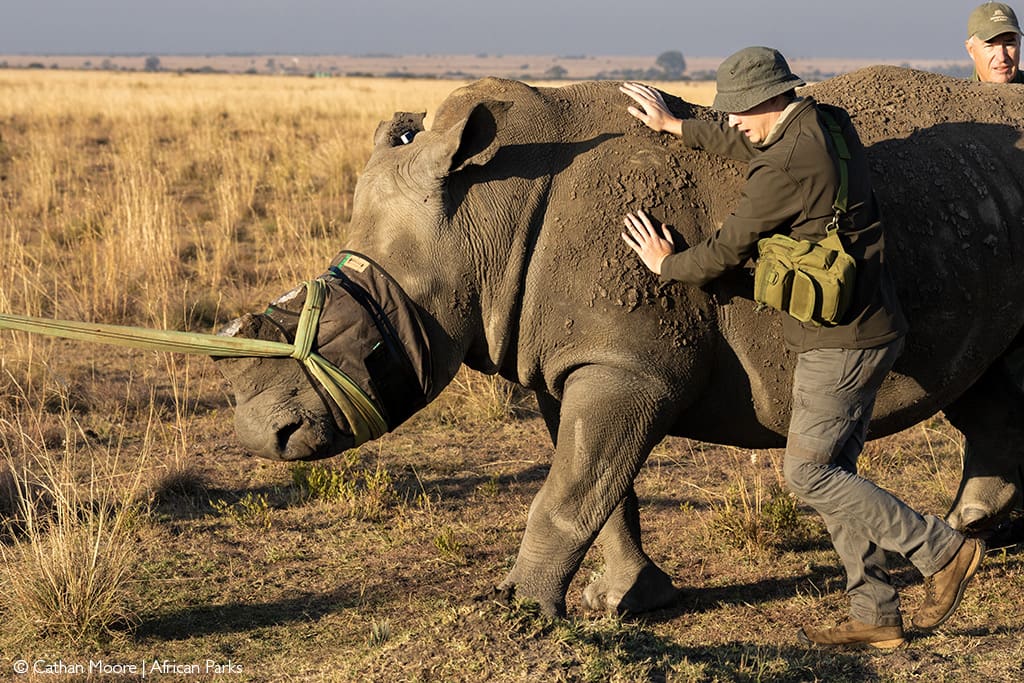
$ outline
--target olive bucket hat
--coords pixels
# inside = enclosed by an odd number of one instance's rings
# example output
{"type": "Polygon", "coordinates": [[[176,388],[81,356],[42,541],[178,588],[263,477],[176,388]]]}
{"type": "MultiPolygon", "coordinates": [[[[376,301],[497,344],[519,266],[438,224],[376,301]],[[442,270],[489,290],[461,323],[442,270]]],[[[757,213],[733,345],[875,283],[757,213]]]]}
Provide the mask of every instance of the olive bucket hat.
{"type": "Polygon", "coordinates": [[[766,47],[748,47],[735,53],[722,62],[717,71],[716,95],[713,102],[713,108],[724,113],[734,113],[745,112],[763,102],[797,87],[805,85],[804,81],[792,73],[784,56],[777,50],[766,47]]]}

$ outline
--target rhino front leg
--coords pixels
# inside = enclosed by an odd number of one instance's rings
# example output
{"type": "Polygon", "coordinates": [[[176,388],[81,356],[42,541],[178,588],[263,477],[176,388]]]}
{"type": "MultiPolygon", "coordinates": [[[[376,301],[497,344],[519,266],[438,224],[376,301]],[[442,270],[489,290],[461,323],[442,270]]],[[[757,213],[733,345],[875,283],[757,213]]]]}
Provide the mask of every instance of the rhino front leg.
{"type": "Polygon", "coordinates": [[[950,525],[971,534],[984,536],[1024,503],[1024,482],[1021,475],[1024,470],[1024,397],[1007,382],[1001,366],[997,364],[962,396],[944,411],[949,422],[964,434],[965,440],[964,468],[958,492],[947,516],[950,525]]]}
{"type": "MultiPolygon", "coordinates": [[[[672,583],[671,578],[648,557],[642,547],[638,500],[632,485],[604,525],[597,539],[597,544],[602,550],[605,564],[603,573],[586,588],[583,595],[583,607],[588,610],[613,612],[621,614],[635,614],[647,612],[666,606],[678,598],[679,592],[672,583]]],[[[561,419],[561,404],[547,393],[537,392],[539,408],[547,426],[554,446],[558,445],[558,431],[561,419]]]]}
{"type": "MultiPolygon", "coordinates": [[[[538,602],[544,612],[560,616],[566,614],[565,597],[569,585],[598,533],[617,508],[628,509],[620,504],[632,489],[633,480],[651,449],[665,435],[671,402],[668,388],[659,379],[601,366],[586,366],[572,373],[565,384],[557,428],[555,455],[547,479],[532,502],[523,539],[515,565],[498,590],[515,592],[518,597],[538,602]]],[[[625,515],[610,528],[609,539],[617,541],[623,538],[625,515]]],[[[628,569],[617,570],[616,576],[626,577],[628,569]]]]}

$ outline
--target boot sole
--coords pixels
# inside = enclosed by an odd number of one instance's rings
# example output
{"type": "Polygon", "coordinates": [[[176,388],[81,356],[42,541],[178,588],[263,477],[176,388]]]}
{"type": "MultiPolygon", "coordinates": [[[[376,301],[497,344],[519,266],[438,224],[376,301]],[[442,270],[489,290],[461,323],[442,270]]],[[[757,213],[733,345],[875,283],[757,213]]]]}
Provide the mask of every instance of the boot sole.
{"type": "Polygon", "coordinates": [[[798,639],[803,645],[817,648],[830,649],[842,648],[855,649],[873,648],[874,649],[885,650],[896,649],[906,644],[906,638],[902,637],[887,640],[873,641],[858,641],[830,643],[821,643],[813,641],[806,635],[805,631],[801,628],[798,632],[798,639]]]}
{"type": "Polygon", "coordinates": [[[985,554],[986,548],[984,541],[980,539],[975,539],[975,551],[970,564],[962,580],[960,581],[955,599],[950,607],[944,615],[934,623],[926,625],[918,623],[916,619],[912,620],[913,626],[922,630],[930,631],[938,627],[947,621],[955,611],[959,605],[965,592],[966,587],[977,571],[985,554]]]}
{"type": "Polygon", "coordinates": [[[870,647],[878,649],[894,649],[903,646],[906,642],[905,637],[896,639],[866,643],[870,647]]]}

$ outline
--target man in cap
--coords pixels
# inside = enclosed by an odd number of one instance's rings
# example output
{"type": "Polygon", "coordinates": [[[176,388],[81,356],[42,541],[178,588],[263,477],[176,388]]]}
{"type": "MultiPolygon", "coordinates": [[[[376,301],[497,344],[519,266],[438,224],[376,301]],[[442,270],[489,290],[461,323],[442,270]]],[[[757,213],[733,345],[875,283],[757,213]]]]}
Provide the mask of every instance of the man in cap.
{"type": "Polygon", "coordinates": [[[973,10],[968,19],[966,49],[974,64],[976,80],[987,83],[1024,83],[1024,78],[1019,71],[1020,29],[1014,10],[1006,4],[994,2],[986,2],[973,10]]]}
{"type": "Polygon", "coordinates": [[[855,258],[857,271],[852,303],[838,325],[813,325],[784,314],[782,324],[786,345],[798,354],[793,381],[793,406],[784,461],[784,477],[793,492],[822,515],[847,573],[847,592],[851,600],[849,619],[831,628],[802,628],[797,635],[803,643],[824,646],[871,646],[886,650],[906,642],[897,591],[890,581],[885,551],[900,552],[928,577],[925,601],[912,619],[916,628],[935,629],[953,613],[981,560],[985,545],[958,533],[935,515],[922,516],[890,493],[857,474],[856,461],[862,449],[877,390],[902,349],[906,325],[891,282],[883,266],[884,238],[864,150],[846,111],[796,96],[795,88],[803,84],[776,49],[752,46],[730,56],[719,66],[714,108],[728,115],[725,122],[682,120],[672,115],[659,92],[640,83],[625,83],[621,89],[636,103],[627,110],[651,129],[680,137],[684,145],[749,162],[746,183],[735,210],[712,236],[676,253],[672,233],[640,210],[625,215],[623,238],[649,269],[666,279],[699,287],[756,255],[758,240],[777,232],[818,243],[836,217],[844,250],[855,258]],[[845,214],[835,210],[842,189],[848,198],[845,214]],[[841,180],[845,161],[847,181],[841,180]]]}

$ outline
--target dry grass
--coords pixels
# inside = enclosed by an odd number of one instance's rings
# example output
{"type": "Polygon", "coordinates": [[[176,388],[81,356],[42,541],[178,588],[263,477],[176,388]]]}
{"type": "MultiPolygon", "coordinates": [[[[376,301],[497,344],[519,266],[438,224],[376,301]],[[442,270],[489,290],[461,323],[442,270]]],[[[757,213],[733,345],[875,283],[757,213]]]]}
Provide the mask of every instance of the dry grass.
{"type": "Polygon", "coordinates": [[[107,320],[179,327],[205,326],[255,306],[283,282],[301,279],[327,259],[347,220],[354,181],[369,152],[373,127],[396,110],[421,108],[437,103],[454,85],[434,83],[384,90],[362,81],[325,81],[239,77],[5,72],[0,77],[0,120],[5,123],[0,163],[4,177],[0,258],[5,264],[0,285],[0,304],[7,310],[91,320],[107,320]]]}
{"type": "Polygon", "coordinates": [[[23,432],[19,450],[25,454],[20,465],[5,458],[2,491],[10,515],[3,518],[6,542],[0,548],[0,613],[4,613],[5,627],[15,639],[46,638],[54,642],[77,645],[85,641],[107,640],[130,623],[129,593],[139,555],[133,528],[141,513],[134,502],[141,480],[141,469],[126,467],[117,448],[95,455],[82,477],[75,463],[86,437],[67,410],[61,413],[65,431],[62,451],[53,452],[23,432]]]}
{"type": "MultiPolygon", "coordinates": [[[[75,662],[235,663],[234,680],[626,680],[960,680],[968,669],[984,680],[1010,680],[1024,664],[1020,635],[1024,566],[1016,550],[992,554],[950,626],[893,655],[809,652],[795,645],[795,625],[841,617],[843,578],[820,524],[779,490],[777,454],[724,449],[676,438],[659,445],[637,481],[649,552],[682,585],[684,599],[671,610],[637,623],[571,612],[569,620],[544,619],[530,605],[502,606],[486,598],[513,562],[531,501],[546,474],[550,441],[532,402],[506,383],[465,372],[440,400],[399,429],[344,459],[302,468],[256,461],[240,450],[232,434],[230,402],[209,361],[41,339],[0,333],[0,512],[12,525],[1,545],[0,672],[17,659],[75,662]]],[[[0,71],[0,310],[163,327],[207,329],[242,311],[254,310],[326,264],[345,236],[354,184],[368,153],[375,124],[398,110],[431,112],[457,82],[0,71]]],[[[939,418],[868,446],[864,470],[924,511],[943,513],[957,485],[960,451],[956,434],[939,418]]],[[[919,574],[905,563],[894,571],[910,613],[922,596],[919,574]]],[[[584,583],[601,565],[593,552],[570,589],[569,605],[578,605],[584,583]]],[[[697,101],[686,85],[665,88],[697,101]]]]}

